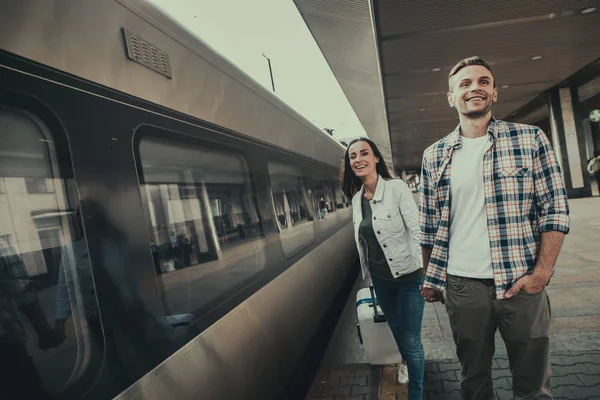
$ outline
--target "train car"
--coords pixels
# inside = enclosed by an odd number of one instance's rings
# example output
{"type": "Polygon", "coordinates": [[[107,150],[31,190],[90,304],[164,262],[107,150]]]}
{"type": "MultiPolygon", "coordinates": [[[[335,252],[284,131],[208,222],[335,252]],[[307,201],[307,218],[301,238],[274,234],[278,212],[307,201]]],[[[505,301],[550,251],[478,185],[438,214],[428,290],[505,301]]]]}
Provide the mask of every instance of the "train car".
{"type": "Polygon", "coordinates": [[[27,0],[2,2],[0,16],[0,399],[283,399],[329,307],[344,283],[353,280],[357,258],[352,237],[350,205],[339,190],[338,173],[343,147],[161,12],[142,0],[27,0]],[[326,201],[328,214],[319,208],[326,201]]]}

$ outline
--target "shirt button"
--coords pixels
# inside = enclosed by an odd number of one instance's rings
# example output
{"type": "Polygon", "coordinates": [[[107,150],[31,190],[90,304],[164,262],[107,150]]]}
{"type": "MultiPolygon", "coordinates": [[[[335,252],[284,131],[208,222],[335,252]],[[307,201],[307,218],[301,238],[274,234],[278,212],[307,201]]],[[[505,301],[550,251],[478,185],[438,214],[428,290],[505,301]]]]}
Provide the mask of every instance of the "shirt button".
{"type": "Polygon", "coordinates": [[[377,234],[380,234],[380,231],[377,231],[377,234]]]}
{"type": "Polygon", "coordinates": [[[383,247],[386,248],[387,248],[387,245],[384,244],[383,247]]]}
{"type": "Polygon", "coordinates": [[[389,218],[391,218],[391,215],[386,216],[389,218]]]}
{"type": "Polygon", "coordinates": [[[376,217],[373,217],[374,220],[376,220],[376,217]]]}
{"type": "Polygon", "coordinates": [[[393,261],[393,259],[391,258],[387,259],[390,261],[393,261]]]}
{"type": "Polygon", "coordinates": [[[394,274],[397,276],[399,276],[399,273],[397,272],[394,274]]]}

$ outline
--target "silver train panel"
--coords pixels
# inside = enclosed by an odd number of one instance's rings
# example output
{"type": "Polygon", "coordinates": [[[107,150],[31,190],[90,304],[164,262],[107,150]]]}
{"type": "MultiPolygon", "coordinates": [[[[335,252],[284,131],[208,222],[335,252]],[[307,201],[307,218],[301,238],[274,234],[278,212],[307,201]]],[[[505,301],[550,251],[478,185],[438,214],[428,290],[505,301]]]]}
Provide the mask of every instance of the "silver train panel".
{"type": "Polygon", "coordinates": [[[352,225],[349,224],[295,264],[149,373],[116,398],[120,400],[148,400],[181,399],[209,400],[224,399],[276,399],[295,370],[325,312],[357,257],[352,236],[352,225]]]}
{"type": "Polygon", "coordinates": [[[282,102],[276,97],[161,13],[141,0],[22,0],[3,2],[0,14],[0,48],[46,65],[215,124],[338,167],[343,149],[341,145],[282,102]],[[126,58],[122,28],[126,28],[165,51],[170,59],[172,80],[126,58]],[[313,135],[307,141],[307,132],[313,135]]]}

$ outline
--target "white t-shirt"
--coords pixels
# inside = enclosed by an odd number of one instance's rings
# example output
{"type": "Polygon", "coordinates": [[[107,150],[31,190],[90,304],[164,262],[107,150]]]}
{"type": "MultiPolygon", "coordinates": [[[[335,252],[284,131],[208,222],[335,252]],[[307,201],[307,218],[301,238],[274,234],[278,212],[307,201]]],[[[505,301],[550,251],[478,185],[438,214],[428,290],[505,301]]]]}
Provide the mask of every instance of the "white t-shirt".
{"type": "Polygon", "coordinates": [[[451,196],[449,242],[448,266],[447,273],[457,276],[488,279],[493,277],[493,273],[485,207],[483,172],[483,158],[486,151],[491,145],[487,134],[481,137],[473,139],[462,137],[462,147],[454,149],[451,161],[451,173],[450,182],[451,196]]]}

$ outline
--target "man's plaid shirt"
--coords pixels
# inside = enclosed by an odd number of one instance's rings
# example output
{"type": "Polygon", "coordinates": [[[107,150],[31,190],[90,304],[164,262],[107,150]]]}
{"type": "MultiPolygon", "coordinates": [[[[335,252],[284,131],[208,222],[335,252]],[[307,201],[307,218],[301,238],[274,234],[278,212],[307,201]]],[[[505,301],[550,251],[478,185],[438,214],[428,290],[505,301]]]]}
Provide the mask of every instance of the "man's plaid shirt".
{"type": "MultiPolygon", "coordinates": [[[[550,231],[569,232],[569,212],[566,193],[559,164],[547,137],[538,127],[506,122],[492,119],[488,127],[490,146],[484,155],[483,165],[485,204],[492,263],[497,298],[503,298],[506,291],[521,277],[532,272],[536,262],[540,243],[540,233],[550,231]]],[[[454,132],[430,146],[424,153],[422,168],[420,203],[420,242],[423,247],[433,248],[424,286],[441,290],[445,289],[449,242],[449,228],[451,200],[451,160],[454,149],[462,145],[459,125],[454,132]]]]}

